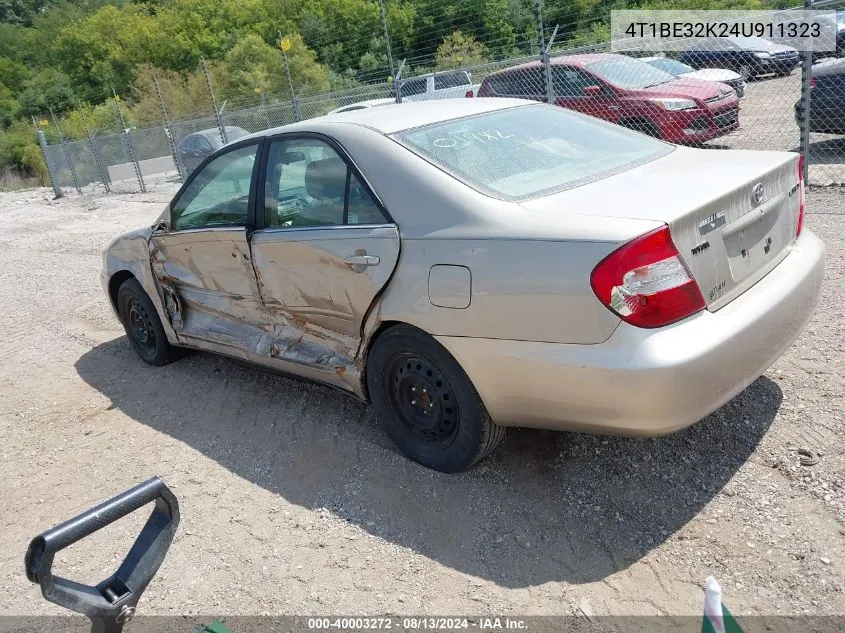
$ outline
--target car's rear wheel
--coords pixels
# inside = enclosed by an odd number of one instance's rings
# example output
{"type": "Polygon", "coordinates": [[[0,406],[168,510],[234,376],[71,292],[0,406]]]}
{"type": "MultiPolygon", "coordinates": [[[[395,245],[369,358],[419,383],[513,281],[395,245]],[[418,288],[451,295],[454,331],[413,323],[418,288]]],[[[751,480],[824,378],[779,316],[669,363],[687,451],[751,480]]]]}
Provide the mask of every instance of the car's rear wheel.
{"type": "Polygon", "coordinates": [[[168,342],[160,319],[154,305],[138,281],[133,278],[125,281],[119,288],[117,298],[118,312],[130,342],[139,356],[144,362],[156,366],[165,365],[176,360],[184,355],[185,349],[171,346],[168,342]]]}
{"type": "Polygon", "coordinates": [[[492,452],[504,439],[505,429],[492,421],[469,378],[455,359],[435,340],[420,330],[400,324],[383,332],[374,343],[367,360],[367,387],[375,410],[386,432],[405,455],[424,466],[443,472],[457,472],[468,468],[492,452]]]}
{"type": "Polygon", "coordinates": [[[753,74],[753,70],[751,64],[743,64],[738,67],[736,72],[741,75],[742,79],[746,81],[751,81],[753,74]]]}

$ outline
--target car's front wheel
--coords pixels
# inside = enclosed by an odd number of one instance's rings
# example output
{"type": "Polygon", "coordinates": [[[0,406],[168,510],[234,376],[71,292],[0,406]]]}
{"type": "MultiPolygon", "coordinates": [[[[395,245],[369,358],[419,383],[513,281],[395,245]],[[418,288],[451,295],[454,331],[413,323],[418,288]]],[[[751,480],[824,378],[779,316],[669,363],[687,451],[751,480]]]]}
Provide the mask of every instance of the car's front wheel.
{"type": "Polygon", "coordinates": [[[184,355],[185,349],[171,346],[168,342],[160,319],[154,305],[138,281],[133,278],[123,282],[118,291],[117,299],[119,315],[131,344],[142,360],[154,366],[162,366],[174,361],[184,355]]]}
{"type": "Polygon", "coordinates": [[[373,406],[386,432],[405,455],[425,466],[443,472],[457,472],[470,467],[494,450],[504,438],[505,429],[492,421],[469,378],[455,359],[435,340],[420,330],[400,324],[383,332],[374,343],[367,360],[367,385],[373,406]]]}

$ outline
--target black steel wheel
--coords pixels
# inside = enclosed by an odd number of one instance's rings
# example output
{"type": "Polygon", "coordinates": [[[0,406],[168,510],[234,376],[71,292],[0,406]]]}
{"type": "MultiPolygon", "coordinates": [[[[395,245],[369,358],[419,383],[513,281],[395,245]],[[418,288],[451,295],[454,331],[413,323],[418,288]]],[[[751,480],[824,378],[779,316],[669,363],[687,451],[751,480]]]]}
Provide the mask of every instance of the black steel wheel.
{"type": "Polygon", "coordinates": [[[152,365],[159,366],[167,364],[179,358],[184,354],[184,350],[170,345],[167,339],[160,319],[153,303],[138,281],[133,278],[125,281],[118,290],[117,302],[118,312],[129,340],[136,352],[142,360],[152,365]]]}
{"type": "Polygon", "coordinates": [[[454,390],[438,368],[428,360],[416,354],[396,354],[390,361],[383,375],[383,389],[388,392],[392,407],[400,413],[400,419],[410,433],[424,441],[447,445],[453,441],[459,425],[460,414],[454,390]]]}
{"type": "Polygon", "coordinates": [[[468,468],[494,450],[504,438],[505,430],[492,421],[466,373],[442,345],[420,330],[406,325],[399,325],[382,332],[373,344],[367,359],[366,380],[371,401],[386,432],[405,455],[427,467],[444,472],[457,472],[468,468]]]}

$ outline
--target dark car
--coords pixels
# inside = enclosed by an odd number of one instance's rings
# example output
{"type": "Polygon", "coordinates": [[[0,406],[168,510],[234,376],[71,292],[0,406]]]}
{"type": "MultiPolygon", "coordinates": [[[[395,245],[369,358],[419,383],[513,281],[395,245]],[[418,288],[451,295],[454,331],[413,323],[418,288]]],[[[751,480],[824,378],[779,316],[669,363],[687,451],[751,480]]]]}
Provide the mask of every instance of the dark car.
{"type": "MultiPolygon", "coordinates": [[[[177,146],[179,157],[186,172],[183,176],[187,177],[207,157],[225,144],[221,136],[220,128],[216,127],[199,131],[185,136],[177,146]]],[[[248,131],[236,126],[225,126],[226,143],[248,136],[248,131]]]]}
{"type": "Polygon", "coordinates": [[[791,74],[801,63],[801,57],[797,50],[788,46],[774,43],[762,37],[730,37],[704,39],[678,55],[677,60],[696,69],[707,68],[725,68],[735,71],[747,79],[763,75],[772,74],[781,76],[791,74]]]}
{"type": "MultiPolygon", "coordinates": [[[[845,134],[845,59],[834,59],[814,65],[812,69],[810,84],[811,85],[809,127],[811,132],[817,132],[839,134],[845,134]]],[[[803,104],[800,99],[795,104],[795,115],[796,121],[799,125],[804,111],[803,104]]]]}
{"type": "MultiPolygon", "coordinates": [[[[710,140],[738,127],[739,99],[731,87],[722,83],[677,77],[638,59],[619,54],[584,54],[555,57],[551,61],[551,71],[556,105],[628,127],[674,143],[690,143],[710,140]]],[[[544,70],[540,62],[530,62],[487,75],[478,91],[478,97],[516,97],[546,101],[544,70]]]]}

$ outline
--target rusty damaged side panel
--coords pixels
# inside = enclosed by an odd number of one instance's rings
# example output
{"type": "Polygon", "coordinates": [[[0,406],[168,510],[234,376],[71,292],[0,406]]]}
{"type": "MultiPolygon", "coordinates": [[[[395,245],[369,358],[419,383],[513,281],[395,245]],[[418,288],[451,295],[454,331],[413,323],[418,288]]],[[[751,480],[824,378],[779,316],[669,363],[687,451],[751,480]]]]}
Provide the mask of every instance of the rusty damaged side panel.
{"type": "Polygon", "coordinates": [[[150,241],[150,264],[164,300],[165,316],[181,344],[234,356],[331,384],[361,394],[360,371],[354,361],[359,338],[292,313],[279,304],[267,308],[254,270],[244,232],[215,230],[153,235],[150,241]]]}

